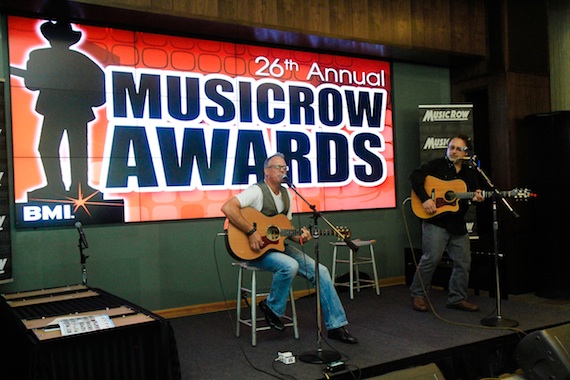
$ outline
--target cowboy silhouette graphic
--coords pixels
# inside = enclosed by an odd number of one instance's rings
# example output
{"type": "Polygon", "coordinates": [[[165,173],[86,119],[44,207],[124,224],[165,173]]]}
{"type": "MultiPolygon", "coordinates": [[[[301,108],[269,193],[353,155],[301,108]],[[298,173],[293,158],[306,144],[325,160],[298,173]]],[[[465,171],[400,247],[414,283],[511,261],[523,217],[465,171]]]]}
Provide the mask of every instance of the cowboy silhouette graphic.
{"type": "Polygon", "coordinates": [[[39,91],[35,110],[44,117],[38,147],[43,167],[47,185],[30,193],[30,197],[38,199],[44,198],[59,199],[70,197],[78,199],[97,192],[88,185],[88,123],[95,118],[92,108],[105,104],[105,79],[103,70],[87,56],[69,48],[80,40],[81,32],[73,30],[69,22],[61,21],[54,22],[48,21],[41,25],[41,32],[51,47],[34,50],[30,54],[24,78],[25,86],[32,91],[39,91]],[[71,184],[68,191],[63,180],[60,151],[66,133],[68,139],[70,158],[71,184]]]}

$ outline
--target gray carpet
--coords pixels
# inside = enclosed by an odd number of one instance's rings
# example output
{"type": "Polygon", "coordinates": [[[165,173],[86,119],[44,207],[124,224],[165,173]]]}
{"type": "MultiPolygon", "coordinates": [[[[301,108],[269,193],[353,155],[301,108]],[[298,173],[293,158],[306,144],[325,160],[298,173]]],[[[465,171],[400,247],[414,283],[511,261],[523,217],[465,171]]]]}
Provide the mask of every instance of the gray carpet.
{"type": "MultiPolygon", "coordinates": [[[[473,313],[445,308],[446,293],[442,290],[432,290],[431,301],[440,319],[433,312],[423,313],[412,310],[408,290],[405,284],[383,288],[379,297],[372,289],[364,289],[350,301],[347,291],[340,293],[349,321],[348,330],[359,339],[359,344],[348,345],[326,339],[326,331],[320,343],[320,349],[339,351],[347,369],[328,377],[353,379],[368,378],[401,368],[438,360],[446,361],[458,351],[463,355],[461,366],[451,362],[443,371],[447,379],[475,379],[500,375],[513,369],[516,364],[510,354],[515,344],[529,332],[570,322],[570,308],[547,302],[530,302],[523,297],[511,297],[507,300],[501,300],[501,317],[519,322],[518,331],[485,327],[480,322],[482,318],[497,316],[495,297],[472,296],[471,300],[481,305],[481,311],[473,313]],[[485,363],[483,369],[477,362],[485,363]],[[501,349],[501,345],[510,349],[501,349]]],[[[316,313],[315,296],[296,300],[301,338],[295,341],[291,327],[282,332],[272,330],[258,333],[256,347],[250,346],[250,328],[242,327],[242,335],[236,339],[234,329],[235,311],[179,318],[170,320],[176,336],[183,379],[323,379],[324,365],[307,363],[298,360],[288,365],[275,361],[279,352],[289,351],[296,355],[316,351],[319,347],[315,317],[316,313]]]]}

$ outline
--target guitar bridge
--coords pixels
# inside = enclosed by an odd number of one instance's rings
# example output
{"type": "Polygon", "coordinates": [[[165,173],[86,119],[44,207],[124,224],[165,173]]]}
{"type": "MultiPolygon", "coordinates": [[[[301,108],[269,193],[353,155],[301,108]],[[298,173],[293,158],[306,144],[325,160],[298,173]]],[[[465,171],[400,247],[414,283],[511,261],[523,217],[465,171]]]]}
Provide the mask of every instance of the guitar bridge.
{"type": "Polygon", "coordinates": [[[438,198],[435,200],[436,206],[436,208],[438,208],[446,206],[456,206],[457,202],[457,199],[453,199],[452,201],[447,201],[446,199],[442,198],[438,198]]]}

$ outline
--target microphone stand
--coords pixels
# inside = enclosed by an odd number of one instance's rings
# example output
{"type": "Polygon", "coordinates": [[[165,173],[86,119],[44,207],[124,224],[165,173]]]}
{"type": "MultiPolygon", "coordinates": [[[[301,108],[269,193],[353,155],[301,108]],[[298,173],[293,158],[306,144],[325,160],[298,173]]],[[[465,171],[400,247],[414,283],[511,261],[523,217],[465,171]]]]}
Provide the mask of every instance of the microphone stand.
{"type": "Polygon", "coordinates": [[[501,314],[501,300],[500,285],[499,262],[498,235],[497,198],[499,198],[512,215],[517,219],[519,216],[499,190],[494,186],[490,179],[475,161],[476,156],[472,155],[470,161],[485,180],[493,192],[492,200],[493,208],[493,233],[494,259],[496,290],[496,315],[494,316],[485,318],[480,321],[482,325],[494,327],[515,327],[520,324],[516,321],[511,319],[503,318],[501,314]]]}
{"type": "Polygon", "coordinates": [[[316,206],[310,203],[297,191],[295,186],[290,181],[286,181],[287,185],[311,208],[313,221],[312,236],[315,241],[314,245],[315,273],[316,304],[317,316],[317,350],[305,352],[299,355],[299,359],[304,362],[314,364],[325,364],[338,361],[342,356],[336,351],[322,349],[322,327],[321,316],[320,293],[319,258],[319,250],[318,237],[319,239],[318,221],[319,217],[323,219],[328,226],[334,231],[336,235],[343,239],[350,248],[355,252],[360,248],[355,244],[346,236],[323,216],[320,212],[316,211],[316,206]]]}
{"type": "Polygon", "coordinates": [[[89,256],[83,253],[83,249],[86,249],[87,247],[88,246],[84,245],[84,241],[80,235],[78,244],[80,255],[80,260],[82,268],[82,283],[83,285],[87,285],[87,274],[86,261],[89,256]]]}

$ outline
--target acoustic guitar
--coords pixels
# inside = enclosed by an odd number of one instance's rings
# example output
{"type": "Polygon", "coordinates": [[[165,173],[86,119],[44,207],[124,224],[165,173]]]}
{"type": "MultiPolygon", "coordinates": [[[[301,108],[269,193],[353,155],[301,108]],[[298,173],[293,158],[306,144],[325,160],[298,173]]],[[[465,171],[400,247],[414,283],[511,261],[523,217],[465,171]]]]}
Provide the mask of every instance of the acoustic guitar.
{"type": "MultiPolygon", "coordinates": [[[[263,245],[259,251],[252,250],[249,244],[249,237],[242,231],[227,220],[226,239],[226,246],[231,256],[240,261],[253,261],[261,259],[264,255],[272,251],[283,251],[285,247],[284,240],[290,236],[301,236],[302,230],[298,229],[294,229],[286,215],[280,214],[270,217],[266,216],[257,210],[248,207],[241,210],[244,217],[255,225],[258,232],[263,236],[263,245]]],[[[334,235],[343,239],[350,237],[350,231],[345,227],[338,227],[337,230],[317,230],[319,235],[334,235]]]]}
{"type": "MultiPolygon", "coordinates": [[[[412,201],[411,205],[413,213],[421,219],[429,219],[446,213],[459,211],[459,205],[458,201],[461,199],[471,199],[475,196],[475,192],[467,192],[467,185],[462,179],[444,180],[431,176],[426,176],[424,187],[427,193],[436,204],[436,212],[432,214],[427,213],[422,206],[422,202],[418,196],[412,191],[411,195],[412,201]]],[[[529,189],[514,189],[509,191],[501,191],[500,195],[504,197],[512,197],[516,199],[527,199],[533,195],[529,189]]],[[[483,191],[484,198],[491,198],[497,194],[492,191],[483,191]]]]}

